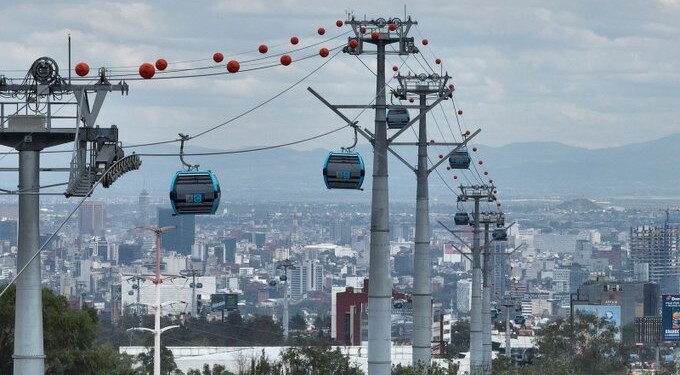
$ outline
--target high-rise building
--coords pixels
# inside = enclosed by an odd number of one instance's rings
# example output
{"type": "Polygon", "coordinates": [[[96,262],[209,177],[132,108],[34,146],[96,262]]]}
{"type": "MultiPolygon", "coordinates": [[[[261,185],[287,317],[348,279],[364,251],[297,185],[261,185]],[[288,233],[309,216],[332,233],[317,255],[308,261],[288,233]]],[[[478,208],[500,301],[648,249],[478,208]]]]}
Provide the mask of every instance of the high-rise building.
{"type": "Polygon", "coordinates": [[[457,281],[457,296],[456,305],[457,309],[460,314],[468,314],[471,309],[471,304],[472,284],[471,280],[465,279],[457,281]]]}
{"type": "Polygon", "coordinates": [[[355,291],[353,287],[347,287],[345,291],[336,293],[335,299],[336,301],[333,313],[334,318],[332,323],[336,334],[335,338],[337,342],[343,345],[361,345],[362,339],[362,319],[368,303],[368,291],[367,280],[364,284],[364,291],[355,291]]]}
{"type": "MultiPolygon", "coordinates": [[[[680,289],[678,281],[678,271],[680,271],[680,225],[666,220],[663,225],[649,225],[632,227],[630,233],[630,254],[629,271],[636,271],[636,264],[647,264],[647,276],[649,281],[660,285],[662,294],[678,293],[680,289]]],[[[644,266],[637,266],[638,272],[644,266]]]]}
{"type": "Polygon", "coordinates": [[[302,299],[310,291],[322,291],[323,287],[324,270],[323,265],[316,260],[306,260],[300,265],[296,266],[296,268],[289,270],[290,274],[290,288],[291,298],[296,299],[302,299]]]}
{"type": "Polygon", "coordinates": [[[495,241],[491,243],[490,250],[490,268],[491,266],[489,282],[491,287],[491,300],[500,302],[508,288],[508,280],[510,273],[510,267],[507,258],[509,257],[505,254],[507,246],[507,242],[503,241],[495,241]]]}
{"type": "Polygon", "coordinates": [[[141,244],[133,243],[124,243],[119,245],[118,252],[118,264],[130,264],[136,260],[141,259],[143,255],[142,248],[141,244]]]}
{"type": "Polygon", "coordinates": [[[150,204],[149,193],[144,188],[139,196],[138,202],[137,213],[137,224],[140,226],[148,226],[152,224],[151,219],[151,214],[152,216],[150,204]]]}
{"type": "Polygon", "coordinates": [[[2,220],[0,223],[0,241],[9,241],[10,246],[17,246],[17,221],[13,220],[2,220]]]}
{"type": "Polygon", "coordinates": [[[104,203],[100,201],[85,201],[79,209],[79,233],[82,235],[98,236],[103,237],[105,224],[104,207],[104,203]]]}
{"type": "MultiPolygon", "coordinates": [[[[660,296],[659,285],[654,283],[590,280],[578,288],[578,299],[589,305],[613,305],[621,307],[621,327],[634,323],[636,317],[655,316],[659,314],[660,304],[660,296]]],[[[633,331],[622,330],[624,340],[632,339],[633,331]]]]}
{"type": "Polygon", "coordinates": [[[249,232],[244,232],[242,233],[242,237],[250,242],[255,244],[258,249],[261,249],[264,245],[266,241],[266,236],[264,232],[260,232],[248,231],[249,232]]]}
{"type": "Polygon", "coordinates": [[[109,245],[107,240],[102,238],[97,237],[93,237],[90,242],[89,247],[91,256],[96,257],[100,260],[105,261],[110,259],[109,254],[109,245]]]}
{"type": "Polygon", "coordinates": [[[161,248],[167,251],[175,251],[184,255],[191,255],[195,237],[195,215],[175,215],[172,209],[158,207],[158,227],[171,226],[175,226],[175,228],[162,232],[161,237],[161,248]]]}
{"type": "Polygon", "coordinates": [[[236,238],[228,238],[223,241],[224,245],[224,256],[222,260],[223,262],[228,263],[235,263],[236,259],[236,245],[237,241],[236,238]]]}

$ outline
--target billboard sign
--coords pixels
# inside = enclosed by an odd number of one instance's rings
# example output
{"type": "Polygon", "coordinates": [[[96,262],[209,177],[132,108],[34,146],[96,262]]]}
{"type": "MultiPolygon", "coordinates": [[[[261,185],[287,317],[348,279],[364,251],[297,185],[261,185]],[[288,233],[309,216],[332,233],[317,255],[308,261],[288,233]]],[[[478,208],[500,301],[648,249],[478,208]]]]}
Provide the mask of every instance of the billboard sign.
{"type": "Polygon", "coordinates": [[[211,294],[211,311],[221,311],[219,310],[233,311],[237,310],[238,300],[238,294],[232,293],[224,293],[220,294],[211,294]]]}
{"type": "Polygon", "coordinates": [[[665,342],[680,342],[680,295],[662,295],[662,340],[665,342]]]}
{"type": "Polygon", "coordinates": [[[621,340],[621,306],[615,305],[574,305],[574,311],[578,311],[582,314],[589,314],[594,315],[599,318],[603,319],[607,322],[611,323],[618,330],[614,336],[615,339],[619,341],[621,340]]]}

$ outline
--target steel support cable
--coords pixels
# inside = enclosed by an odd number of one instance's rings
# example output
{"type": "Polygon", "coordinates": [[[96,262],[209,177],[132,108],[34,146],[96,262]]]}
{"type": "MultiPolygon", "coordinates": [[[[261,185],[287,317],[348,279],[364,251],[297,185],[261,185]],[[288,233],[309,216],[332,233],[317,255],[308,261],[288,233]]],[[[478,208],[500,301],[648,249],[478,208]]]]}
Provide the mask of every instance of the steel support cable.
{"type": "MultiPolygon", "coordinates": [[[[443,132],[442,132],[437,119],[434,115],[434,112],[432,118],[433,119],[440,133],[444,139],[445,139],[443,132]]],[[[472,184],[465,171],[466,170],[461,170],[461,175],[470,185],[472,184]]],[[[446,147],[449,152],[453,150],[451,148],[450,146],[446,146],[446,147]]],[[[457,142],[457,141],[454,136],[454,141],[457,142]]],[[[455,173],[455,170],[452,170],[453,173],[455,173]]]]}
{"type": "MultiPolygon", "coordinates": [[[[241,113],[206,130],[193,136],[189,137],[189,139],[193,139],[218,129],[219,128],[227,125],[249,114],[271,102],[294,88],[314,74],[336,57],[340,51],[339,46],[336,52],[332,55],[322,64],[292,84],[276,94],[241,113]]],[[[124,146],[121,148],[125,149],[138,148],[166,144],[180,142],[179,138],[175,139],[124,146]]],[[[54,151],[57,152],[64,152],[62,151],[54,151]]]]}
{"type": "Polygon", "coordinates": [[[123,158],[110,166],[92,186],[87,193],[82,198],[75,207],[60,224],[57,228],[36,251],[31,257],[23,268],[20,269],[15,276],[5,287],[0,294],[0,298],[6,293],[10,286],[14,284],[16,281],[36,258],[40,255],[45,248],[62,228],[67,224],[70,219],[84,203],[94,190],[104,179],[112,169],[114,167],[124,159],[123,158]]]}
{"type": "MultiPolygon", "coordinates": [[[[426,60],[424,64],[428,65],[427,69],[423,64],[418,58],[418,56],[416,56],[416,60],[419,64],[423,70],[428,70],[428,68],[431,73],[436,73],[432,68],[426,60]]],[[[459,130],[461,134],[462,135],[463,135],[462,128],[460,124],[460,120],[456,114],[456,118],[458,125],[459,130]]],[[[451,102],[452,101],[454,108],[454,113],[457,114],[457,112],[455,104],[455,99],[452,94],[451,102]]],[[[453,136],[454,141],[457,141],[456,137],[453,134],[452,129],[451,132],[453,136]]],[[[407,67],[412,70],[408,64],[406,64],[407,67]]],[[[448,124],[448,119],[445,115],[446,120],[447,118],[447,122],[448,124]]],[[[443,107],[441,107],[442,109],[443,111],[443,107]]]]}
{"type": "MultiPolygon", "coordinates": [[[[455,195],[457,195],[456,191],[451,187],[441,174],[438,169],[434,169],[434,170],[447,188],[455,195]]],[[[432,166],[435,164],[431,158],[429,154],[427,156],[429,164],[432,166]]],[[[418,139],[418,135],[413,127],[411,127],[412,132],[416,139],[418,139]]]]}
{"type": "Polygon", "coordinates": [[[281,96],[294,88],[321,69],[336,57],[342,50],[342,49],[338,47],[334,54],[320,65],[311,71],[293,84],[277,94],[266,100],[256,106],[229,120],[190,137],[189,139],[194,139],[204,135],[230,123],[231,122],[240,118],[256,110],[281,96]]]}
{"type": "MultiPolygon", "coordinates": [[[[350,126],[351,125],[347,124],[326,132],[313,136],[295,141],[285,143],[276,145],[258,147],[250,149],[230,151],[221,151],[198,153],[183,153],[183,155],[196,156],[227,155],[234,154],[247,153],[273,149],[299,144],[324,137],[350,126]]],[[[139,156],[176,157],[180,155],[179,153],[140,153],[139,156]]],[[[367,105],[354,117],[353,122],[370,107],[376,98],[374,97],[371,102],[367,105]]]]}
{"type": "MultiPolygon", "coordinates": [[[[372,74],[377,77],[377,73],[372,70],[358,55],[354,55],[368,71],[372,74]]],[[[390,83],[396,78],[393,76],[389,78],[391,79],[386,80],[385,85],[382,89],[381,91],[384,92],[386,87],[390,87],[391,89],[390,83]]],[[[408,57],[407,58],[407,59],[403,61],[399,68],[405,64],[408,57]]],[[[376,96],[372,101],[372,102],[376,100],[376,96]]],[[[411,54],[407,55],[410,56],[410,55],[411,54]]]]}
{"type": "MultiPolygon", "coordinates": [[[[455,192],[445,180],[441,174],[438,170],[435,170],[435,171],[445,185],[452,193],[456,194],[455,192]]],[[[365,67],[375,75],[377,74],[369,67],[360,59],[359,59],[365,67]]],[[[410,57],[410,53],[406,59],[402,59],[402,66],[407,63],[408,57],[410,57]]],[[[428,154],[428,159],[431,165],[435,165],[434,164],[428,154]]],[[[390,81],[391,82],[394,78],[393,76],[387,83],[386,81],[386,87],[388,86],[390,81]]],[[[412,126],[411,129],[412,131],[416,137],[417,139],[417,134],[415,134],[415,128],[414,130],[412,126]]]]}
{"type": "MultiPolygon", "coordinates": [[[[428,67],[427,69],[423,64],[418,58],[416,55],[416,62],[418,62],[422,69],[427,71],[429,67],[430,72],[435,73],[431,66],[425,60],[425,63],[428,67]]],[[[470,182],[466,172],[462,171],[461,174],[468,182],[469,184],[470,182]]],[[[435,119],[435,122],[439,131],[442,136],[442,138],[445,138],[441,130],[437,121],[435,119]]],[[[460,121],[456,115],[456,118],[458,122],[458,126],[462,136],[463,133],[460,125],[460,121]]],[[[455,109],[455,102],[454,105],[454,113],[458,113],[455,109]]],[[[482,181],[481,177],[477,179],[481,182],[483,182],[482,181]]],[[[453,137],[454,141],[457,141],[455,136],[453,137]]],[[[454,100],[452,96],[452,104],[454,100]]],[[[407,64],[407,67],[411,68],[407,64]]],[[[451,131],[452,135],[453,135],[452,129],[451,131]]],[[[479,175],[478,171],[476,175],[479,175]]],[[[448,118],[447,121],[448,123],[448,118]]],[[[450,152],[450,147],[449,150],[450,152]]]]}
{"type": "MultiPolygon", "coordinates": [[[[348,34],[349,31],[344,33],[307,46],[279,53],[246,60],[238,61],[242,68],[238,71],[249,71],[274,67],[282,65],[278,62],[269,62],[287,54],[291,54],[324,44],[348,34]],[[246,66],[250,66],[248,69],[246,66]]],[[[156,71],[157,76],[153,79],[185,78],[189,77],[210,76],[222,74],[231,74],[227,71],[223,71],[214,73],[207,73],[191,75],[163,77],[165,75],[176,73],[214,69],[224,69],[225,64],[218,63],[206,66],[172,69],[160,71],[156,71]]],[[[107,77],[110,78],[132,80],[143,80],[144,78],[139,77],[136,70],[131,71],[118,74],[114,72],[107,77]]],[[[295,61],[299,61],[318,56],[318,52],[295,59],[295,61]]],[[[344,44],[339,47],[333,47],[328,50],[333,50],[344,46],[344,44]]]]}
{"type": "MultiPolygon", "coordinates": [[[[137,75],[125,76],[121,76],[116,79],[121,78],[127,81],[133,81],[140,80],[140,81],[176,79],[190,78],[205,77],[235,74],[229,72],[225,70],[225,71],[197,74],[173,76],[157,76],[151,79],[146,79],[141,77],[137,75]]],[[[239,72],[244,72],[260,70],[272,68],[281,66],[281,64],[277,62],[278,63],[272,63],[268,65],[262,65],[250,68],[239,69],[239,72]]],[[[301,61],[317,57],[319,53],[315,53],[310,55],[304,56],[300,58],[295,59],[295,61],[301,61]]],[[[328,50],[331,51],[339,49],[345,46],[341,45],[342,46],[333,47],[328,50]]]]}
{"type": "MultiPolygon", "coordinates": [[[[181,155],[188,156],[204,156],[227,155],[247,153],[262,151],[280,148],[303,143],[324,137],[339,131],[349,126],[350,125],[342,125],[342,126],[323,133],[306,138],[298,140],[280,144],[268,146],[264,146],[248,149],[225,151],[189,153],[185,152],[181,155]]],[[[138,153],[137,155],[141,156],[164,157],[178,157],[180,153],[138,153]]]]}
{"type": "MultiPolygon", "coordinates": [[[[346,32],[310,45],[296,48],[284,53],[291,53],[295,52],[316,46],[338,38],[342,36],[347,35],[350,31],[346,32]]],[[[206,58],[202,58],[185,60],[172,62],[172,63],[177,64],[182,64],[196,62],[207,61],[211,61],[213,58],[208,57],[206,58]]],[[[138,67],[137,65],[128,65],[124,66],[113,66],[109,69],[122,70],[129,69],[134,72],[138,67]]],[[[233,54],[228,55],[230,56],[240,56],[248,54],[255,52],[257,50],[249,50],[247,51],[240,52],[233,54]]],[[[274,49],[284,45],[291,44],[287,41],[271,45],[270,48],[274,49]]],[[[301,38],[304,39],[313,37],[318,33],[311,33],[301,38]]],[[[222,67],[220,65],[216,67],[222,67]]],[[[21,72],[20,70],[17,71],[21,72]]]]}

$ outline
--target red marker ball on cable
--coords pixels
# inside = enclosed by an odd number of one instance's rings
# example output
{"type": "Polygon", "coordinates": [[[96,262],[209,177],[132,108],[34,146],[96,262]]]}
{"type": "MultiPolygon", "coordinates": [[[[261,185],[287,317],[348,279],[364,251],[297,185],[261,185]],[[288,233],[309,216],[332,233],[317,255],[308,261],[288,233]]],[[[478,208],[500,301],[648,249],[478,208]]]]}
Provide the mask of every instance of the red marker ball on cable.
{"type": "Polygon", "coordinates": [[[236,73],[240,70],[240,66],[239,62],[235,60],[232,60],[228,62],[226,67],[227,67],[228,72],[232,73],[236,73]]]}
{"type": "Polygon", "coordinates": [[[78,76],[82,77],[88,75],[90,70],[89,65],[83,62],[79,62],[75,67],[75,72],[78,76]]]}
{"type": "Polygon", "coordinates": [[[145,79],[149,79],[153,77],[155,73],[155,68],[152,64],[148,63],[144,63],[140,65],[139,69],[139,73],[141,77],[145,79]]]}
{"type": "Polygon", "coordinates": [[[166,60],[161,58],[162,59],[158,59],[155,64],[156,69],[160,70],[161,71],[165,70],[167,68],[168,64],[166,60]]]}

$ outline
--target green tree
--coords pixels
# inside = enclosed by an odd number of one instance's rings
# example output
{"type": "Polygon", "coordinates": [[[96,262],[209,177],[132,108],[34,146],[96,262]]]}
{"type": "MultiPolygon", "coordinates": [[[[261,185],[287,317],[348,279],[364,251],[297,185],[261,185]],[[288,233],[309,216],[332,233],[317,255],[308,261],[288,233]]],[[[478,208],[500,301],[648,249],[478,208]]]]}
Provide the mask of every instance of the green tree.
{"type": "Polygon", "coordinates": [[[301,332],[302,332],[306,331],[307,327],[307,323],[303,315],[299,313],[298,313],[289,319],[289,326],[290,330],[301,332]]]}
{"type": "MultiPolygon", "coordinates": [[[[177,367],[171,350],[164,346],[161,346],[160,357],[161,367],[160,371],[161,375],[172,375],[176,373],[177,367]]],[[[150,347],[146,353],[139,354],[137,358],[140,363],[146,374],[150,375],[154,373],[154,353],[155,351],[153,347],[150,347]]]]}
{"type": "Polygon", "coordinates": [[[419,362],[415,365],[403,366],[399,364],[395,366],[393,365],[391,373],[393,375],[458,375],[459,365],[456,363],[449,362],[446,367],[440,365],[434,362],[428,366],[421,362],[419,362]]]}
{"type": "Polygon", "coordinates": [[[513,374],[533,375],[538,374],[565,375],[612,375],[625,374],[627,370],[628,356],[629,352],[626,346],[619,342],[615,337],[617,330],[613,325],[590,314],[581,314],[575,313],[573,332],[569,322],[564,320],[558,320],[544,329],[537,341],[537,349],[538,353],[532,365],[521,368],[510,368],[501,361],[494,362],[494,374],[504,375],[513,374]]]}
{"type": "Polygon", "coordinates": [[[337,347],[334,351],[327,345],[321,345],[319,346],[291,347],[283,352],[281,356],[281,364],[286,370],[286,374],[295,375],[363,375],[363,372],[356,363],[352,362],[348,355],[344,355],[337,347]]]}
{"type": "MultiPolygon", "coordinates": [[[[125,368],[120,365],[121,359],[120,355],[110,348],[94,345],[97,328],[97,314],[91,307],[80,310],[69,309],[66,297],[55,295],[47,289],[42,289],[44,350],[46,355],[45,364],[45,373],[50,375],[71,374],[129,374],[130,368],[125,368]]],[[[14,349],[15,307],[16,291],[13,285],[0,300],[0,374],[13,374],[13,363],[12,356],[14,349]]]]}
{"type": "Polygon", "coordinates": [[[190,369],[186,375],[235,375],[227,370],[224,366],[218,364],[214,364],[211,370],[208,364],[204,364],[202,373],[199,369],[190,369]]]}
{"type": "MultiPolygon", "coordinates": [[[[282,326],[278,323],[274,322],[271,316],[263,315],[255,315],[246,322],[243,332],[243,337],[250,341],[250,345],[258,346],[261,345],[267,345],[269,346],[281,344],[283,341],[283,331],[282,326]]],[[[243,343],[238,344],[242,345],[243,343]]]]}
{"type": "Polygon", "coordinates": [[[265,354],[263,349],[262,352],[258,358],[252,358],[249,371],[245,374],[240,373],[239,375],[283,375],[282,368],[282,364],[278,362],[274,361],[275,362],[269,361],[265,354]]]}
{"type": "Polygon", "coordinates": [[[451,344],[447,346],[447,357],[450,358],[460,353],[469,351],[470,337],[470,322],[467,320],[462,320],[456,322],[452,324],[451,329],[451,344]]]}

